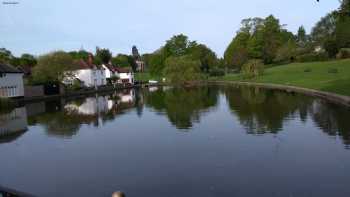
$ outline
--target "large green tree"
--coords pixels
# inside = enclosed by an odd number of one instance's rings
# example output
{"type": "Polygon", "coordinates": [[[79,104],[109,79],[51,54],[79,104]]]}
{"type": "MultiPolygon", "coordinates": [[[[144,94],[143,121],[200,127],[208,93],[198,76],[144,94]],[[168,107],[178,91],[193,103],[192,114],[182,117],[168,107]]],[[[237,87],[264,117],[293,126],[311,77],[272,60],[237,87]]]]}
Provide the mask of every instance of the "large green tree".
{"type": "Polygon", "coordinates": [[[197,80],[200,79],[200,62],[199,60],[195,60],[190,56],[183,56],[179,57],[170,57],[166,60],[165,65],[166,65],[163,72],[167,79],[168,80],[173,83],[184,83],[197,80]]]}
{"type": "Polygon", "coordinates": [[[334,11],[321,18],[319,22],[317,22],[315,26],[312,29],[311,34],[311,38],[313,42],[317,45],[323,46],[323,45],[327,39],[336,37],[335,36],[336,25],[337,17],[337,12],[334,11]]]}
{"type": "Polygon", "coordinates": [[[10,50],[8,50],[5,48],[0,48],[0,63],[10,63],[10,61],[13,57],[13,56],[10,50]]]}
{"type": "Polygon", "coordinates": [[[338,12],[338,16],[336,24],[335,34],[338,47],[339,48],[346,48],[350,47],[350,0],[343,0],[341,4],[341,6],[338,12]]]}
{"type": "Polygon", "coordinates": [[[200,66],[202,72],[204,72],[208,73],[211,68],[216,67],[217,67],[218,61],[216,54],[209,48],[206,45],[202,44],[197,44],[196,42],[192,42],[188,50],[188,55],[191,55],[194,60],[199,60],[201,65],[200,66]]]}
{"type": "Polygon", "coordinates": [[[118,54],[117,56],[113,57],[111,61],[112,61],[113,65],[114,65],[122,67],[131,67],[131,64],[130,64],[128,55],[122,54],[118,54]]]}
{"type": "Polygon", "coordinates": [[[246,32],[239,32],[227,48],[224,54],[224,55],[225,64],[230,68],[236,68],[240,69],[243,64],[249,59],[248,54],[248,50],[247,48],[248,42],[250,38],[250,34],[246,32]]]}
{"type": "Polygon", "coordinates": [[[82,59],[86,61],[87,61],[90,53],[88,51],[81,49],[83,50],[76,51],[72,51],[68,53],[72,56],[73,59],[77,60],[82,59]]]}
{"type": "Polygon", "coordinates": [[[282,45],[281,38],[281,28],[278,18],[277,20],[274,16],[270,15],[265,20],[263,30],[262,29],[263,35],[263,41],[264,39],[263,46],[263,52],[262,50],[263,55],[263,59],[265,64],[269,64],[273,62],[273,61],[276,56],[278,48],[282,45]]]}
{"type": "Polygon", "coordinates": [[[306,31],[304,27],[305,26],[300,26],[297,33],[297,40],[298,44],[300,47],[304,47],[306,44],[307,40],[307,36],[306,31]]]}
{"type": "Polygon", "coordinates": [[[59,82],[61,82],[66,75],[70,75],[69,71],[71,71],[78,67],[77,66],[74,62],[74,61],[70,54],[67,53],[62,51],[58,51],[56,52],[50,53],[39,57],[37,66],[34,67],[33,72],[33,79],[35,83],[59,82]]]}
{"type": "Polygon", "coordinates": [[[109,49],[96,47],[95,63],[98,64],[102,63],[104,64],[108,64],[112,58],[112,54],[109,49]]]}

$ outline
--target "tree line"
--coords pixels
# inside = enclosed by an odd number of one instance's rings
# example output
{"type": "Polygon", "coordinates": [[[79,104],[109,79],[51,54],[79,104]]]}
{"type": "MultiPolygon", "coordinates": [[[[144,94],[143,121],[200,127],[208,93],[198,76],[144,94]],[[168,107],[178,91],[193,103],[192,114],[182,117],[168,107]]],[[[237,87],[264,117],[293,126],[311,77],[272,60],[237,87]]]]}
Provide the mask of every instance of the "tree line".
{"type": "Polygon", "coordinates": [[[94,56],[93,57],[93,64],[96,65],[107,64],[111,64],[115,66],[132,68],[135,72],[137,66],[136,61],[140,59],[136,46],[134,46],[132,55],[120,54],[113,56],[111,51],[109,49],[105,48],[96,47],[95,53],[93,54],[83,49],[76,51],[71,51],[67,52],[63,51],[56,51],[52,52],[36,57],[30,54],[24,54],[19,57],[14,56],[11,51],[4,48],[0,48],[0,63],[5,64],[9,64],[18,68],[24,71],[24,73],[28,75],[26,82],[33,84],[40,84],[54,82],[58,82],[62,81],[66,72],[77,69],[78,67],[77,60],[83,60],[87,62],[90,55],[94,56]]]}
{"type": "MultiPolygon", "coordinates": [[[[321,61],[333,58],[350,58],[350,0],[342,0],[339,8],[320,19],[312,29],[311,33],[307,34],[305,29],[302,25],[298,30],[296,35],[286,29],[286,26],[281,24],[279,19],[271,15],[265,18],[256,17],[242,20],[241,27],[237,32],[225,51],[223,58],[219,58],[209,47],[204,44],[190,40],[187,36],[182,34],[174,36],[165,42],[166,43],[153,53],[140,55],[136,47],[132,47],[132,55],[120,54],[113,56],[109,49],[97,47],[94,56],[94,63],[97,65],[111,63],[123,67],[131,67],[135,72],[137,67],[136,60],[144,60],[148,72],[155,76],[165,76],[170,82],[179,82],[196,80],[210,76],[219,76],[223,75],[229,71],[247,73],[247,77],[254,77],[263,73],[264,64],[272,65],[284,64],[296,61],[302,62],[309,61],[321,61]]],[[[38,57],[28,54],[24,54],[19,57],[13,56],[11,52],[3,48],[0,51],[0,62],[6,62],[15,66],[20,67],[24,65],[33,68],[33,78],[37,81],[41,81],[54,80],[59,81],[64,69],[73,69],[75,60],[82,59],[87,60],[90,53],[84,50],[66,52],[60,51],[47,54],[38,57]],[[47,78],[42,76],[47,74],[47,78]]]]}
{"type": "Polygon", "coordinates": [[[143,58],[148,66],[149,72],[153,75],[164,75],[172,81],[196,80],[204,75],[218,76],[223,75],[228,71],[248,73],[245,75],[251,78],[263,73],[264,65],[274,65],[285,64],[297,61],[301,62],[312,61],[322,61],[334,58],[350,58],[350,0],[343,0],[339,9],[328,14],[319,21],[312,29],[311,33],[307,34],[305,29],[302,25],[298,30],[296,35],[286,29],[286,26],[281,24],[279,19],[271,15],[265,18],[256,17],[242,20],[241,27],[225,51],[223,58],[218,58],[214,52],[204,44],[200,44],[195,41],[190,41],[187,36],[182,34],[174,36],[161,47],[153,53],[144,55],[143,58]]]}

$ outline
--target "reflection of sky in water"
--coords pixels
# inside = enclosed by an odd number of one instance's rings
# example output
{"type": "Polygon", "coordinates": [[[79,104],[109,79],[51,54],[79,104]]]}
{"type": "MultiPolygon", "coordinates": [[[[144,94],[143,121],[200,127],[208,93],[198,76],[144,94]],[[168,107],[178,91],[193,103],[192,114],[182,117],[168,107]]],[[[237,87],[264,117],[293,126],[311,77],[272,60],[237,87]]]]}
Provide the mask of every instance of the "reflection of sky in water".
{"type": "MultiPolygon", "coordinates": [[[[349,196],[350,192],[348,185],[349,173],[344,173],[350,165],[349,152],[346,148],[349,143],[350,122],[346,119],[350,114],[348,109],[316,99],[300,95],[246,88],[238,89],[225,87],[175,88],[125,91],[79,99],[30,104],[19,110],[24,112],[25,121],[24,128],[28,128],[27,132],[0,144],[0,156],[7,159],[1,161],[0,184],[42,196],[109,196],[114,190],[123,190],[130,196],[288,196],[349,196]]],[[[4,116],[0,115],[2,121],[4,116]]]]}

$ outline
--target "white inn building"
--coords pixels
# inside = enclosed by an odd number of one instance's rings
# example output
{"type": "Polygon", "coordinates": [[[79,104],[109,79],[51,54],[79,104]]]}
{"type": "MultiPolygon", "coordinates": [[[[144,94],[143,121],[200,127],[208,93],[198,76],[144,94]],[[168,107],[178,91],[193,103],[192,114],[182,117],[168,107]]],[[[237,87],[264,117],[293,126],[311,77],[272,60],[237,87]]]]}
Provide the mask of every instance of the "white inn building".
{"type": "Polygon", "coordinates": [[[23,97],[24,95],[23,72],[12,66],[5,64],[1,64],[0,62],[0,97],[5,98],[23,97]]]}

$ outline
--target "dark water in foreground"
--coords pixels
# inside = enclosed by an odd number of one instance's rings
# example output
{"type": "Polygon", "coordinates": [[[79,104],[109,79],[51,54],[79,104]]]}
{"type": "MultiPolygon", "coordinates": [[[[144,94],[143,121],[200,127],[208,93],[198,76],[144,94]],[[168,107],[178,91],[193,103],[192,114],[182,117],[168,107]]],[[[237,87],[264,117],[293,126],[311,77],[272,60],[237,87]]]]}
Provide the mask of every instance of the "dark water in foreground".
{"type": "Polygon", "coordinates": [[[186,89],[172,88],[156,88],[118,92],[113,94],[72,100],[62,100],[31,104],[14,110],[0,113],[0,185],[41,196],[111,196],[112,192],[122,190],[130,197],[230,197],[234,196],[271,197],[275,196],[288,197],[296,196],[301,197],[346,197],[350,196],[350,110],[324,101],[296,94],[290,94],[253,88],[238,88],[222,86],[206,86],[186,89]]]}

